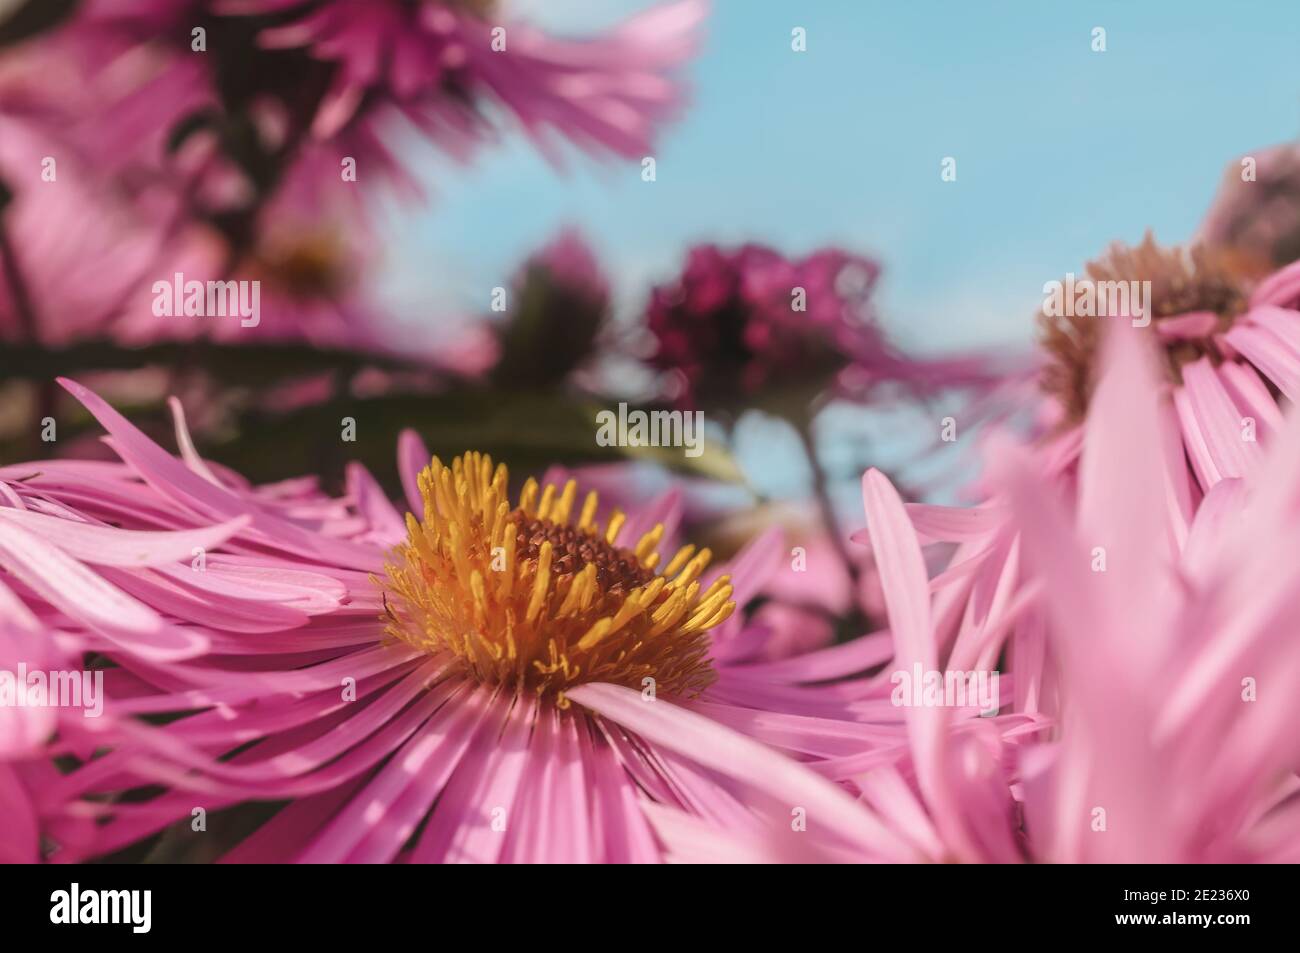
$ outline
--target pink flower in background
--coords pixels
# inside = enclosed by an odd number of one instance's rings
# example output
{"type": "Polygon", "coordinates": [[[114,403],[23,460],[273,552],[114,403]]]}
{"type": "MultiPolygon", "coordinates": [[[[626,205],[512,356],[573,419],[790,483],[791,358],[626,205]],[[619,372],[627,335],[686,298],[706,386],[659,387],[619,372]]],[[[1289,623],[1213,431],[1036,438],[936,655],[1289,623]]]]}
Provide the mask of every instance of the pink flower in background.
{"type": "MultiPolygon", "coordinates": [[[[129,216],[129,212],[111,216],[111,227],[88,210],[93,204],[110,204],[71,183],[56,186],[40,182],[41,159],[50,153],[47,145],[22,122],[0,113],[0,174],[8,199],[0,209],[0,339],[61,345],[81,334],[97,331],[119,318],[122,310],[159,252],[159,234],[147,224],[129,216]]],[[[71,161],[64,157],[64,175],[71,175],[71,161]]]]}
{"type": "Polygon", "coordinates": [[[526,260],[516,284],[524,285],[530,268],[545,271],[551,282],[576,299],[584,300],[594,310],[602,310],[608,306],[610,294],[609,284],[590,246],[577,229],[569,228],[563,230],[550,241],[526,260]]]}
{"type": "Polygon", "coordinates": [[[1280,267],[1300,259],[1300,144],[1285,143],[1253,152],[1229,164],[1223,175],[1219,189],[1197,232],[1195,242],[1226,249],[1259,267],[1280,267]]]}
{"type": "MultiPolygon", "coordinates": [[[[1154,385],[1167,399],[1162,405],[1175,424],[1168,432],[1185,450],[1188,466],[1171,463],[1170,499],[1179,534],[1185,534],[1200,498],[1222,479],[1245,476],[1263,460],[1264,448],[1282,423],[1281,397],[1294,401],[1300,394],[1300,265],[1291,265],[1261,279],[1242,273],[1218,251],[1200,246],[1189,252],[1161,249],[1149,238],[1133,250],[1117,246],[1089,271],[1099,280],[1151,280],[1151,323],[1142,333],[1153,334],[1162,371],[1154,385]]],[[[1103,330],[1113,320],[1081,317],[1044,322],[1048,362],[1043,380],[1057,431],[1044,455],[1065,471],[1073,465],[1096,380],[1103,330]]]]}
{"type": "Polygon", "coordinates": [[[420,191],[386,143],[413,131],[457,159],[465,160],[499,128],[498,111],[514,116],[537,146],[558,162],[557,138],[586,150],[638,159],[651,149],[657,129],[677,114],[682,97],[673,73],[692,55],[706,6],[701,0],[680,0],[651,10],[592,40],[558,40],[524,23],[492,20],[489,8],[434,0],[334,0],[308,5],[288,0],[95,0],[44,44],[84,66],[94,86],[75,95],[84,139],[105,145],[114,168],[175,166],[165,154],[190,135],[211,140],[229,154],[206,174],[243,175],[254,188],[274,187],[293,197],[298,211],[308,211],[323,199],[346,202],[356,191],[325,188],[338,180],[340,158],[350,156],[365,173],[355,181],[389,181],[409,194],[420,191]],[[270,162],[285,165],[275,182],[264,182],[270,162]],[[195,29],[203,30],[203,56],[194,55],[195,29]]]}
{"type": "Polygon", "coordinates": [[[992,376],[984,361],[974,358],[932,361],[907,358],[889,342],[878,322],[871,297],[881,269],[875,261],[834,248],[822,249],[802,259],[790,259],[763,245],[748,244],[733,250],[705,244],[690,249],[681,276],[652,290],[645,317],[656,346],[649,364],[670,374],[670,387],[679,401],[688,405],[750,405],[793,398],[804,403],[826,390],[843,397],[866,399],[882,383],[904,384],[924,393],[986,381],[992,376]]]}
{"type": "MultiPolygon", "coordinates": [[[[698,0],[678,0],[653,9],[592,40],[559,40],[525,24],[497,18],[494,3],[450,3],[439,0],[329,0],[261,32],[259,42],[271,49],[306,49],[317,59],[337,66],[330,88],[312,122],[317,137],[329,137],[352,122],[363,105],[376,99],[392,105],[437,142],[447,130],[460,134],[488,126],[478,104],[481,97],[493,100],[512,114],[543,151],[554,154],[552,138],[557,135],[589,151],[611,151],[626,158],[640,158],[650,149],[657,127],[676,113],[681,97],[669,74],[691,56],[706,5],[698,0]]],[[[276,13],[301,7],[297,0],[229,0],[218,7],[229,13],[276,13]]]]}
{"type": "MultiPolygon", "coordinates": [[[[167,724],[149,750],[191,771],[173,778],[170,792],[138,804],[97,801],[137,777],[138,751],[113,749],[58,780],[48,794],[52,803],[75,802],[101,820],[97,852],[112,852],[189,815],[197,799],[211,810],[249,800],[293,800],[227,859],[408,860],[447,859],[656,860],[660,852],[640,812],[647,797],[740,831],[753,822],[747,796],[774,798],[830,818],[852,809],[852,800],[828,780],[842,777],[834,759],[877,731],[854,722],[877,707],[852,680],[830,690],[808,684],[866,669],[878,647],[872,640],[771,666],[742,664],[771,634],[728,615],[755,595],[783,554],[779,534],[767,533],[722,570],[707,570],[708,554],[685,546],[660,571],[656,549],[681,516],[680,499],[672,493],[597,532],[595,498],[528,483],[514,511],[504,498],[506,473],[475,454],[431,469],[417,438],[405,437],[400,453],[409,506],[424,517],[402,519],[361,467],[350,468],[348,496],[331,500],[305,479],[259,488],[198,458],[179,418],[180,460],[166,453],[93,394],[70,382],[68,387],[107,428],[123,463],[56,461],[0,469],[6,512],[25,509],[30,539],[4,552],[1,575],[39,622],[78,636],[117,665],[108,672],[113,714],[190,713],[167,724]],[[493,805],[510,816],[501,830],[493,805]],[[212,758],[246,747],[226,763],[212,758]]],[[[840,836],[851,843],[892,842],[891,834],[848,816],[840,836]]]]}
{"type": "MultiPolygon", "coordinates": [[[[256,46],[257,20],[220,17],[212,0],[90,0],[69,23],[17,54],[21,62],[77,77],[78,85],[61,84],[41,94],[41,111],[69,115],[70,136],[103,152],[102,174],[147,189],[181,191],[196,210],[218,213],[241,209],[257,199],[298,215],[344,210],[362,226],[365,210],[356,190],[330,187],[340,181],[340,160],[347,155],[369,174],[357,180],[375,179],[395,186],[406,198],[422,192],[384,141],[393,130],[379,124],[355,123],[327,138],[309,135],[312,113],[328,85],[331,69],[300,54],[268,54],[256,46]]],[[[445,149],[459,156],[468,154],[467,134],[451,123],[441,138],[445,149]]]]}
{"type": "Polygon", "coordinates": [[[766,247],[750,244],[733,251],[710,245],[692,247],[681,275],[672,283],[652,289],[646,321],[657,346],[650,363],[657,369],[671,372],[682,402],[751,401],[778,387],[821,386],[857,356],[880,351],[884,337],[871,321],[869,297],[880,269],[876,263],[832,250],[817,253],[804,261],[793,261],[766,247]]]}
{"type": "Polygon", "coordinates": [[[81,341],[104,340],[130,346],[203,338],[233,341],[306,341],[319,345],[363,347],[381,351],[385,330],[372,306],[363,300],[358,272],[366,257],[343,243],[343,231],[279,226],[267,232],[233,271],[229,269],[226,243],[213,231],[185,220],[175,208],[150,211],[114,190],[94,187],[86,161],[68,146],[31,124],[0,112],[0,175],[13,197],[0,213],[4,267],[0,269],[0,340],[63,348],[81,341]],[[175,295],[167,294],[167,309],[159,309],[158,281],[170,292],[179,273],[185,283],[215,281],[258,282],[258,315],[246,319],[232,310],[218,315],[174,313],[175,295]],[[55,180],[41,179],[42,159],[55,156],[55,180]]]}
{"type": "MultiPolygon", "coordinates": [[[[592,41],[558,41],[522,24],[508,23],[504,50],[484,9],[435,2],[223,3],[201,0],[91,0],[53,30],[6,53],[0,73],[0,122],[23,124],[9,149],[10,191],[20,192],[7,228],[22,229],[23,261],[5,271],[0,333],[60,345],[97,335],[128,344],[196,337],[291,342],[389,352],[408,349],[364,283],[373,270],[376,247],[358,183],[391,182],[408,196],[421,191],[389,148],[413,129],[460,159],[495,128],[498,107],[515,114],[539,145],[553,155],[556,134],[586,149],[639,157],[650,150],[654,132],[676,112],[681,97],[672,73],[690,56],[705,5],[689,0],[657,8],[592,41]],[[181,270],[187,280],[260,281],[265,296],[258,326],[152,315],[150,287],[181,270]],[[26,146],[34,141],[63,166],[58,182],[38,182],[26,146]],[[93,283],[65,280],[70,273],[103,275],[93,283]],[[340,169],[355,162],[352,180],[340,169]],[[81,300],[93,286],[95,301],[81,300]]],[[[549,251],[552,266],[565,257],[595,275],[595,263],[570,235],[549,251]]],[[[602,317],[609,293],[588,283],[592,312],[602,317]]]]}
{"type": "Polygon", "coordinates": [[[565,229],[523,263],[511,286],[507,319],[495,328],[500,355],[492,373],[493,384],[504,389],[558,387],[593,357],[599,336],[609,320],[610,286],[589,245],[576,229],[565,229]]]}

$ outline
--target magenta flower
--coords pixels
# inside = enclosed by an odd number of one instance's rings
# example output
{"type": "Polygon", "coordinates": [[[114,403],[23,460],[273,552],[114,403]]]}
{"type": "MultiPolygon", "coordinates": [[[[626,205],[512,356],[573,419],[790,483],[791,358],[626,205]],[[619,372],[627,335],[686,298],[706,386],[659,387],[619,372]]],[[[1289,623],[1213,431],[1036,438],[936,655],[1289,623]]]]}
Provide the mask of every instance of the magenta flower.
{"type": "MultiPolygon", "coordinates": [[[[393,105],[437,141],[445,129],[460,134],[485,122],[476,104],[487,98],[508,109],[544,151],[552,153],[551,135],[557,134],[590,151],[606,150],[637,159],[649,152],[656,127],[675,113],[680,95],[668,75],[691,55],[706,6],[697,0],[682,0],[656,8],[591,41],[557,40],[525,24],[498,19],[492,2],[450,3],[439,0],[329,0],[260,33],[260,43],[270,49],[307,49],[313,57],[338,67],[312,124],[317,137],[329,137],[352,121],[364,103],[376,99],[393,105]]],[[[219,6],[228,12],[277,13],[299,7],[297,0],[232,0],[219,6]]]]}
{"type": "Polygon", "coordinates": [[[869,297],[880,268],[872,261],[829,250],[795,262],[764,246],[746,245],[732,252],[709,244],[690,249],[685,267],[675,282],[652,289],[646,320],[657,345],[650,364],[669,373],[682,403],[752,402],[779,388],[803,390],[810,386],[819,389],[856,358],[880,352],[884,339],[870,319],[869,297]]]}
{"type": "Polygon", "coordinates": [[[802,259],[790,259],[767,247],[749,243],[731,251],[711,244],[692,247],[680,277],[652,290],[645,319],[656,344],[650,365],[669,374],[669,388],[681,403],[733,407],[768,403],[780,406],[793,398],[797,407],[826,391],[853,399],[867,399],[882,384],[902,384],[920,393],[989,381],[990,373],[983,359],[919,360],[904,356],[887,339],[877,320],[871,297],[881,269],[875,261],[834,248],[822,249],[802,259]]]}
{"type": "Polygon", "coordinates": [[[340,157],[351,156],[366,173],[356,180],[389,179],[409,191],[417,188],[384,143],[412,128],[455,158],[464,159],[496,130],[495,110],[512,115],[541,149],[557,161],[556,136],[587,150],[638,158],[650,152],[656,130],[677,113],[682,96],[672,75],[693,52],[706,5],[700,0],[680,0],[639,15],[601,37],[587,41],[559,40],[523,23],[494,20],[487,6],[423,0],[333,0],[308,6],[293,0],[114,0],[93,3],[53,38],[55,46],[68,49],[111,94],[99,94],[104,120],[86,119],[85,138],[121,147],[107,150],[119,169],[124,157],[156,165],[185,122],[190,134],[215,133],[244,173],[265,175],[265,161],[292,159],[281,188],[300,197],[299,211],[340,190],[321,187],[338,179],[340,157]],[[195,28],[204,30],[205,55],[194,57],[195,28]]]}
{"type": "Polygon", "coordinates": [[[615,512],[599,527],[594,496],[527,482],[516,507],[506,500],[507,471],[472,453],[443,468],[409,435],[399,449],[410,514],[404,520],[362,468],[351,467],[344,499],[326,497],[307,479],[258,488],[198,457],[179,418],[180,460],[163,451],[93,393],[64,382],[107,429],[122,463],[52,461],[0,469],[0,514],[27,507],[41,534],[0,553],[0,576],[42,626],[76,634],[114,663],[109,684],[113,716],[186,713],[142,740],[87,761],[44,794],[50,804],[73,803],[100,822],[95,852],[112,852],[193,813],[256,799],[292,802],[233,852],[229,860],[657,860],[661,854],[641,809],[652,800],[740,831],[753,822],[748,797],[762,796],[828,820],[844,813],[848,842],[864,841],[834,758],[877,730],[853,722],[878,707],[850,680],[831,690],[809,684],[866,668],[878,645],[871,640],[780,664],[747,664],[771,635],[731,614],[753,596],[783,558],[779,534],[758,539],[722,572],[708,570],[709,554],[685,545],[661,565],[657,547],[680,518],[680,499],[671,493],[630,516],[615,512]],[[95,796],[144,783],[169,770],[170,791],[140,803],[106,802],[95,796]]]}

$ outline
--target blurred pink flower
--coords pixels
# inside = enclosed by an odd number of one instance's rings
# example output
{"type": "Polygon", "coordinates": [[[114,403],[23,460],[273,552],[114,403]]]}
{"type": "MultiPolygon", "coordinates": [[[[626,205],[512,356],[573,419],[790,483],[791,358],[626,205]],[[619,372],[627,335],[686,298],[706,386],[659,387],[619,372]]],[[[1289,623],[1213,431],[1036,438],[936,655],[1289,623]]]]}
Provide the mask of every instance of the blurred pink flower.
{"type": "MultiPolygon", "coordinates": [[[[284,55],[271,61],[255,44],[256,22],[217,16],[215,0],[89,0],[68,23],[12,55],[19,72],[7,82],[38,102],[43,115],[60,117],[71,139],[97,151],[99,178],[150,193],[165,192],[181,198],[193,212],[228,216],[249,211],[255,201],[299,217],[343,212],[360,227],[363,208],[357,187],[339,188],[341,159],[347,155],[365,172],[356,182],[380,181],[409,197],[422,192],[383,141],[392,130],[381,125],[356,123],[325,141],[308,135],[309,115],[298,115],[322,95],[331,70],[302,56],[284,55]],[[72,79],[30,93],[21,78],[34,70],[72,79]]],[[[450,133],[443,144],[462,156],[465,150],[450,133]]]]}
{"type": "MultiPolygon", "coordinates": [[[[1108,332],[1129,331],[1145,345],[1141,352],[1153,367],[1142,376],[1161,423],[1155,433],[1162,442],[1139,451],[1163,465],[1158,508],[1136,514],[1151,533],[1184,546],[1204,500],[1220,482],[1250,477],[1264,460],[1265,448],[1283,422],[1279,398],[1295,385],[1288,377],[1289,336],[1300,327],[1300,275],[1287,268],[1245,292],[1240,277],[1211,253],[1166,252],[1149,239],[1135,249],[1115,248],[1088,272],[1094,280],[1151,280],[1150,326],[1134,328],[1126,316],[1076,318],[1055,322],[1046,333],[1045,395],[1034,395],[1040,425],[1031,442],[1034,472],[1076,511],[1085,506],[1086,468],[1119,464],[1084,455],[1124,413],[1097,403],[1106,363],[1108,332]]],[[[969,653],[1006,650],[1014,667],[1017,710],[1057,719],[1061,714],[1059,673],[1049,651],[1047,608],[1005,492],[993,469],[969,487],[979,505],[961,509],[921,504],[907,506],[918,535],[944,558],[934,584],[936,613],[946,621],[940,637],[969,653]]],[[[987,444],[1016,442],[1008,433],[994,431],[987,444]]]]}
{"type": "Polygon", "coordinates": [[[1224,173],[1218,190],[1197,232],[1195,242],[1226,249],[1264,267],[1281,267],[1300,259],[1300,144],[1292,142],[1261,149],[1230,163],[1224,173]]]}
{"type": "MultiPolygon", "coordinates": [[[[461,135],[487,125],[479,103],[484,94],[514,115],[543,151],[553,155],[552,134],[558,134],[589,151],[609,150],[627,158],[640,158],[650,150],[656,128],[676,111],[681,96],[668,74],[690,57],[706,6],[701,0],[677,0],[643,13],[593,41],[559,40],[525,24],[497,19],[494,3],[462,3],[433,0],[327,0],[305,12],[293,12],[285,23],[262,30],[259,39],[264,48],[308,49],[312,56],[339,67],[311,125],[316,137],[329,137],[352,122],[362,105],[377,100],[394,105],[437,142],[445,127],[461,135]]],[[[281,13],[301,6],[296,0],[227,0],[217,6],[228,13],[281,13]]]]}
{"type": "Polygon", "coordinates": [[[638,158],[650,152],[657,129],[677,113],[682,97],[672,73],[691,56],[707,5],[701,0],[679,0],[643,13],[595,40],[559,40],[520,22],[489,23],[489,9],[435,0],[332,0],[307,6],[295,0],[94,0],[40,46],[36,56],[60,55],[83,66],[89,81],[70,93],[81,139],[101,146],[115,173],[139,166],[205,180],[243,178],[249,188],[274,188],[281,203],[302,214],[324,204],[345,207],[359,194],[356,186],[338,189],[340,161],[348,156],[360,171],[355,183],[393,183],[408,196],[422,191],[385,143],[413,130],[456,159],[467,160],[481,142],[495,134],[500,110],[515,117],[539,148],[558,162],[557,136],[585,150],[638,158]],[[195,30],[202,30],[203,56],[194,55],[195,30]],[[269,162],[284,166],[267,183],[269,162]],[[189,140],[207,144],[196,152],[189,140]]]}
{"type": "Polygon", "coordinates": [[[51,803],[77,802],[100,820],[95,852],[112,852],[191,814],[197,797],[210,811],[251,799],[293,801],[228,856],[227,860],[658,860],[661,853],[641,813],[643,802],[660,801],[738,831],[751,825],[750,796],[801,806],[827,821],[844,814],[841,836],[853,844],[892,835],[857,822],[832,758],[873,729],[853,724],[866,711],[851,680],[831,691],[808,683],[861,669],[875,642],[763,667],[736,663],[770,635],[727,618],[733,604],[750,602],[784,549],[776,532],[758,539],[722,570],[706,570],[708,555],[686,547],[656,576],[655,548],[682,516],[680,497],[669,493],[629,516],[611,515],[608,551],[589,535],[595,497],[578,507],[573,488],[525,486],[518,518],[534,527],[517,536],[503,498],[506,474],[476,455],[433,469],[417,437],[405,436],[398,451],[408,506],[425,519],[402,518],[363,468],[352,466],[344,499],[326,497],[309,478],[259,488],[197,457],[176,404],[180,460],[160,449],[91,391],[64,384],[108,430],[121,463],[50,461],[0,469],[0,521],[26,507],[31,531],[0,555],[0,576],[43,627],[72,633],[121,667],[110,670],[114,714],[192,713],[159,729],[150,750],[178,767],[168,792],[142,803],[85,800],[139,778],[136,749],[110,750],[54,783],[51,803]],[[505,574],[485,570],[491,558],[475,506],[503,529],[505,574]],[[544,615],[551,655],[531,632],[544,615]],[[510,813],[503,832],[493,808],[510,813]]]}
{"type": "MultiPolygon", "coordinates": [[[[1281,401],[1300,399],[1300,262],[1258,280],[1238,272],[1217,252],[1200,247],[1189,252],[1161,250],[1149,239],[1135,249],[1116,248],[1090,272],[1102,280],[1151,280],[1150,325],[1140,331],[1152,336],[1161,370],[1153,384],[1163,397],[1161,414],[1169,415],[1174,425],[1166,432],[1186,453],[1187,467],[1176,466],[1170,477],[1170,506],[1179,534],[1185,534],[1201,497],[1222,479],[1247,476],[1264,457],[1264,448],[1282,423],[1281,401]]],[[[1057,425],[1043,453],[1061,473],[1069,473],[1076,460],[1098,370],[1104,326],[1115,322],[1107,318],[1078,318],[1053,321],[1046,332],[1048,408],[1057,425]]]]}
{"type": "Polygon", "coordinates": [[[40,124],[0,111],[0,177],[11,197],[0,216],[0,340],[60,347],[98,338],[129,346],[206,338],[230,341],[301,341],[328,346],[398,351],[372,303],[365,301],[359,273],[367,263],[367,254],[345,238],[346,230],[286,218],[260,235],[255,245],[231,268],[227,243],[211,229],[187,220],[179,207],[141,203],[94,178],[89,159],[40,124]],[[235,315],[158,314],[156,282],[172,288],[179,273],[185,281],[258,281],[259,314],[254,325],[235,315]],[[54,158],[53,179],[42,178],[45,158],[54,158]]]}
{"type": "MultiPolygon", "coordinates": [[[[677,110],[681,97],[672,73],[690,55],[706,5],[690,0],[659,7],[590,42],[557,41],[524,25],[508,23],[504,50],[484,9],[457,4],[335,1],[305,6],[273,0],[227,3],[210,0],[90,0],[56,29],[7,53],[0,62],[0,113],[63,166],[58,182],[36,182],[28,154],[15,161],[13,190],[22,192],[9,219],[26,247],[19,271],[30,292],[24,302],[9,301],[0,317],[0,333],[14,339],[21,322],[28,338],[60,344],[95,335],[130,344],[210,336],[228,340],[301,341],[323,346],[409,353],[408,335],[386,317],[361,285],[374,258],[360,186],[390,182],[409,195],[420,191],[388,147],[405,122],[460,159],[492,131],[503,105],[554,158],[553,133],[588,149],[638,157],[649,151],[654,131],[677,110]],[[231,322],[159,319],[149,311],[151,282],[170,279],[177,270],[194,280],[260,280],[264,288],[263,319],[255,329],[231,322]],[[103,273],[94,283],[63,280],[69,273],[103,273]],[[82,229],[62,220],[65,214],[90,223],[82,229]],[[350,181],[343,166],[350,161],[358,172],[350,181]]],[[[576,237],[564,237],[546,264],[579,259],[576,237]]],[[[9,267],[1,291],[10,300],[21,293],[9,267]]],[[[441,364],[484,363],[456,354],[441,364]]]]}
{"type": "Polygon", "coordinates": [[[683,273],[674,282],[652,289],[646,320],[657,345],[650,364],[658,369],[671,372],[683,403],[749,402],[778,387],[823,386],[856,357],[880,352],[884,337],[871,320],[867,302],[879,271],[875,262],[828,250],[801,261],[789,260],[770,248],[750,244],[733,251],[706,244],[690,249],[683,273]]]}
{"type": "Polygon", "coordinates": [[[525,262],[516,281],[517,286],[526,284],[528,270],[535,268],[545,271],[553,283],[575,298],[586,300],[594,310],[602,310],[608,306],[610,294],[608,281],[588,243],[576,229],[569,228],[563,230],[525,262]]]}
{"type": "MultiPolygon", "coordinates": [[[[147,281],[176,270],[202,271],[203,252],[198,246],[175,242],[163,223],[143,214],[122,197],[88,187],[80,173],[86,164],[63,143],[29,121],[0,111],[0,179],[13,197],[0,211],[0,256],[0,340],[62,346],[81,338],[110,334],[129,341],[151,336],[157,321],[151,315],[147,281]],[[54,180],[42,178],[45,157],[55,157],[54,180]]],[[[174,337],[190,337],[196,332],[192,326],[175,328],[174,337]]]]}
{"type": "Polygon", "coordinates": [[[821,249],[802,259],[789,259],[767,246],[748,244],[733,250],[703,244],[690,249],[681,276],[652,290],[645,318],[656,345],[649,364],[670,374],[670,387],[681,404],[731,407],[790,401],[799,407],[822,392],[864,400],[882,383],[903,384],[922,393],[988,381],[992,375],[982,359],[920,360],[905,356],[890,343],[877,321],[871,297],[881,269],[875,261],[834,248],[821,249]]]}
{"type": "Polygon", "coordinates": [[[496,327],[500,355],[491,375],[497,387],[546,389],[563,385],[571,375],[593,356],[599,335],[609,319],[610,287],[590,247],[575,229],[565,229],[525,261],[512,282],[505,321],[496,327]]]}

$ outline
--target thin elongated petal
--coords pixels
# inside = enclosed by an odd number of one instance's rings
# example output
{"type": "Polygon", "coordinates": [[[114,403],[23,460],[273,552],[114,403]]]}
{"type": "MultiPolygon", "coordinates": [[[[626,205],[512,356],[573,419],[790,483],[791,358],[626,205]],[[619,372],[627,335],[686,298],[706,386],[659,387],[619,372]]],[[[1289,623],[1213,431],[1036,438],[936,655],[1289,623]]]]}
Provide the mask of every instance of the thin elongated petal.
{"type": "Polygon", "coordinates": [[[840,790],[760,744],[724,728],[699,715],[662,701],[647,703],[638,692],[614,685],[590,684],[573,689],[569,698],[624,726],[653,743],[732,776],[786,804],[805,807],[809,815],[859,844],[865,851],[880,856],[902,858],[909,854],[904,845],[870,813],[860,808],[840,790]]]}

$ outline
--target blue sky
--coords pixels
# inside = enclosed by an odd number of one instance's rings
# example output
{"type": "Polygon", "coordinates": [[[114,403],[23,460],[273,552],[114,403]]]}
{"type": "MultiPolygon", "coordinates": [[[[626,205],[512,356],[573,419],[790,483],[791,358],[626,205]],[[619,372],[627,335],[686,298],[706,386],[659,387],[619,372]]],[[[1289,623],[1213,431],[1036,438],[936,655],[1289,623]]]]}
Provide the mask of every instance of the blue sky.
{"type": "MultiPolygon", "coordinates": [[[[1138,241],[1148,227],[1165,243],[1189,238],[1229,162],[1253,149],[1300,136],[1300,3],[1289,0],[1116,0],[1109,2],[878,0],[715,0],[702,51],[687,72],[693,99],[681,122],[667,129],[657,150],[658,180],[644,183],[636,162],[578,160],[563,174],[550,167],[520,138],[509,138],[467,170],[433,159],[423,173],[438,194],[429,208],[405,210],[395,222],[390,289],[396,297],[420,302],[422,320],[447,321],[451,313],[481,311],[492,286],[505,283],[521,258],[565,224],[577,224],[592,240],[615,281],[624,312],[634,313],[650,283],[672,276],[691,242],[760,240],[796,254],[833,242],[878,256],[884,266],[882,316],[897,339],[918,351],[939,352],[967,345],[1028,345],[1043,283],[1079,267],[1113,240],[1138,241]],[[807,52],[792,52],[789,38],[795,25],[807,29],[807,52]],[[957,159],[957,181],[942,182],[939,166],[946,155],[957,159]],[[1092,29],[1105,28],[1107,51],[1092,52],[1092,29]]],[[[513,7],[557,31],[590,32],[648,4],[626,0],[524,0],[513,7]]],[[[743,433],[753,470],[772,470],[769,489],[797,493],[804,481],[793,441],[759,422],[743,433]]],[[[898,443],[878,433],[875,445],[898,443]]]]}
{"type": "MultiPolygon", "coordinates": [[[[1025,342],[1042,283],[1078,266],[1114,239],[1137,240],[1149,226],[1166,242],[1190,236],[1227,162],[1245,151],[1300,135],[1300,3],[1284,2],[964,2],[845,0],[715,0],[703,50],[688,72],[693,100],[682,121],[667,130],[657,151],[658,181],[642,183],[637,164],[576,159],[567,173],[550,168],[519,138],[511,137],[467,170],[434,159],[423,171],[437,194],[428,208],[404,212],[395,226],[403,250],[392,266],[400,288],[436,289],[450,311],[475,307],[524,255],[565,223],[576,223],[594,240],[629,308],[641,299],[647,283],[670,275],[692,241],[760,239],[795,254],[831,242],[878,255],[887,269],[882,293],[886,320],[904,342],[926,351],[983,342],[1025,342]],[[790,51],[791,27],[807,29],[808,52],[790,51]],[[957,182],[940,181],[942,157],[957,158],[957,182]],[[1091,51],[1091,29],[1107,30],[1107,52],[1091,51]]],[[[626,0],[527,0],[514,8],[560,31],[586,33],[648,4],[626,0]]]]}

